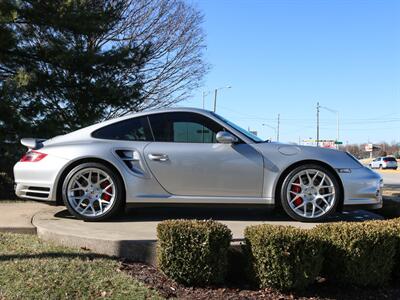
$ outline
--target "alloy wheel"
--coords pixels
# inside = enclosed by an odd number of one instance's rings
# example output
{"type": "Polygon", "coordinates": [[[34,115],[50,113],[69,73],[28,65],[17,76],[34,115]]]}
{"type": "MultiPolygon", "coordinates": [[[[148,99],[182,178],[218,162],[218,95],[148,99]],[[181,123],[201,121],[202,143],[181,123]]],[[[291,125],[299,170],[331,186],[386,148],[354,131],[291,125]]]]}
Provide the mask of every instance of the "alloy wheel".
{"type": "Polygon", "coordinates": [[[112,206],[116,198],[116,186],[111,176],[101,169],[97,168],[85,168],[74,174],[67,186],[67,199],[71,207],[80,215],[90,217],[98,217],[104,215],[112,206]]]}
{"type": "Polygon", "coordinates": [[[321,217],[329,212],[335,203],[336,191],[335,186],[330,176],[321,170],[313,169],[305,169],[295,174],[290,180],[286,191],[288,204],[292,211],[300,217],[312,219],[321,217]]]}

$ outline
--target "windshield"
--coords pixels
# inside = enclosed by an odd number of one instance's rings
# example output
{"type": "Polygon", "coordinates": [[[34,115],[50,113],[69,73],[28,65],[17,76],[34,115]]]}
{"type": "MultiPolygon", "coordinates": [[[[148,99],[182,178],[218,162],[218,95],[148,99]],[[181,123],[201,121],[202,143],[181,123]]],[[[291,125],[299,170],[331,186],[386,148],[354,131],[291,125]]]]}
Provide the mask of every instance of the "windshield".
{"type": "Polygon", "coordinates": [[[230,126],[244,135],[248,138],[257,143],[265,142],[262,139],[248,131],[233,123],[219,115],[213,112],[212,113],[213,115],[219,119],[226,123],[230,126]]]}

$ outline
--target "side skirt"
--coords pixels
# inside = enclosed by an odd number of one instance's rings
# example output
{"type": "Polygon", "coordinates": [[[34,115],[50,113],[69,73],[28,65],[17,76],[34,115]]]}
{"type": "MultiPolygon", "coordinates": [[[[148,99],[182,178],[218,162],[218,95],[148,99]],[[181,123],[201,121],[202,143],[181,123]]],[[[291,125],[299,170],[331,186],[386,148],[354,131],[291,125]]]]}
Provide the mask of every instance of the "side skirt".
{"type": "Polygon", "coordinates": [[[144,203],[149,203],[164,204],[168,203],[201,204],[242,204],[246,205],[250,204],[261,205],[265,205],[274,204],[274,200],[271,198],[242,197],[211,197],[189,196],[163,195],[143,195],[136,198],[127,200],[127,204],[144,203]]]}

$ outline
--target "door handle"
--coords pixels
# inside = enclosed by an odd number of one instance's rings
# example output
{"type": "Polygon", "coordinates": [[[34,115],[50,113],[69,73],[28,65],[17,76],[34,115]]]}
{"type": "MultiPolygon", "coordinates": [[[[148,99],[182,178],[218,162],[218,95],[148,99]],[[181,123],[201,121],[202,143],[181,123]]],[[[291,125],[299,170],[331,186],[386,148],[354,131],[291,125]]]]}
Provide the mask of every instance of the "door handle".
{"type": "Polygon", "coordinates": [[[168,161],[168,155],[164,154],[148,154],[148,158],[151,160],[156,161],[160,161],[165,162],[163,161],[168,161]]]}

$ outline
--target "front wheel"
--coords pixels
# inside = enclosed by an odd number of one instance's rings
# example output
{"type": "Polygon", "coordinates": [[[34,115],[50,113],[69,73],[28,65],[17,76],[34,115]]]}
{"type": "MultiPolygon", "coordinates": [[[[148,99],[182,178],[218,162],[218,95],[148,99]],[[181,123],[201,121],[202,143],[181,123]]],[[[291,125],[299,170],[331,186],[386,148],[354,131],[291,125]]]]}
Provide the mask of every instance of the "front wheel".
{"type": "Polygon", "coordinates": [[[80,219],[87,221],[101,221],[116,215],[120,210],[123,204],[123,187],[120,179],[111,169],[104,165],[99,163],[84,163],[72,169],[66,177],[64,181],[62,189],[63,193],[63,200],[67,208],[71,214],[80,219]]]}
{"type": "Polygon", "coordinates": [[[321,166],[312,164],[308,164],[296,168],[287,175],[283,183],[281,191],[281,204],[287,214],[295,220],[308,222],[319,221],[327,217],[336,211],[337,206],[342,197],[338,181],[332,172],[321,166]]]}

